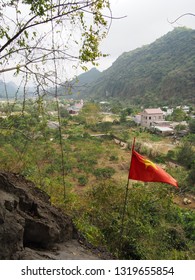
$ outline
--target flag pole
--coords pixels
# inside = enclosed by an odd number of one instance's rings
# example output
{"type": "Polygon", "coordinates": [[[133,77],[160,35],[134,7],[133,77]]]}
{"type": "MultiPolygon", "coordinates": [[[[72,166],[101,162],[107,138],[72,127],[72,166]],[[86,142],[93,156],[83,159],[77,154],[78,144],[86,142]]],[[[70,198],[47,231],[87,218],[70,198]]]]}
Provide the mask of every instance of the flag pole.
{"type": "MultiPolygon", "coordinates": [[[[122,247],[122,240],[124,229],[124,221],[126,212],[127,204],[128,195],[129,185],[129,173],[128,175],[128,180],[126,185],[125,194],[123,209],[122,214],[121,225],[120,234],[120,238],[119,240],[121,241],[120,244],[120,248],[119,248],[121,252],[122,247]]],[[[132,156],[135,144],[135,137],[134,137],[132,146],[131,151],[130,168],[131,166],[132,156]]]]}

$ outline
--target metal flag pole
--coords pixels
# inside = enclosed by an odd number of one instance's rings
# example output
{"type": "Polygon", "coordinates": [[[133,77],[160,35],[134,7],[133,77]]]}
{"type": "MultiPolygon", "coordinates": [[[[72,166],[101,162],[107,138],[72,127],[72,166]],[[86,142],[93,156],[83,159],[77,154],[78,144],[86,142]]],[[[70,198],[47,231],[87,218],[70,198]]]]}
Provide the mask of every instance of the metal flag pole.
{"type": "MultiPolygon", "coordinates": [[[[125,194],[123,209],[122,214],[121,224],[120,235],[120,246],[119,251],[121,251],[122,247],[122,240],[124,229],[124,222],[127,206],[128,195],[129,185],[129,173],[128,176],[128,180],[126,185],[125,194]]],[[[135,137],[134,137],[132,146],[131,151],[130,168],[131,166],[132,156],[135,144],[135,137]]]]}

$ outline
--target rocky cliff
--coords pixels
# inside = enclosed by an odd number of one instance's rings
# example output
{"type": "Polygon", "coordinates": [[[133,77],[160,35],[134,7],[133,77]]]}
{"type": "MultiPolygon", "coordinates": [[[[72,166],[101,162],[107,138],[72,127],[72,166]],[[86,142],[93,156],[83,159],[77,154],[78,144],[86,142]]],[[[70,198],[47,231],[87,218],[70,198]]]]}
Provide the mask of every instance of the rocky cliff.
{"type": "Polygon", "coordinates": [[[0,172],[0,259],[24,259],[25,257],[27,248],[35,249],[36,248],[46,250],[50,249],[54,244],[73,239],[73,225],[70,218],[51,205],[48,195],[37,188],[36,188],[32,182],[28,181],[23,177],[19,175],[0,172]]]}

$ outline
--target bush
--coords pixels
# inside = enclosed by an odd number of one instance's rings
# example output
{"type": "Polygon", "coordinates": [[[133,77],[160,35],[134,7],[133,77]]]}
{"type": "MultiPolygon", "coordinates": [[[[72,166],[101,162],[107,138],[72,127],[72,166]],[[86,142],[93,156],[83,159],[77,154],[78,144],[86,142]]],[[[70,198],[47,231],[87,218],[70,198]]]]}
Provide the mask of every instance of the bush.
{"type": "Polygon", "coordinates": [[[118,156],[112,155],[111,155],[109,159],[111,161],[118,161],[118,156]]]}
{"type": "Polygon", "coordinates": [[[78,181],[79,185],[84,186],[88,183],[88,179],[85,175],[81,175],[78,177],[78,181]]]}
{"type": "Polygon", "coordinates": [[[109,167],[105,168],[99,168],[94,171],[94,176],[95,174],[96,178],[101,179],[108,179],[112,177],[115,173],[115,170],[113,168],[109,167]]]}
{"type": "Polygon", "coordinates": [[[195,134],[195,119],[191,119],[189,122],[189,127],[190,133],[195,134]]]}
{"type": "Polygon", "coordinates": [[[167,153],[167,159],[170,160],[175,160],[175,157],[176,155],[174,150],[169,150],[167,153]]]}
{"type": "Polygon", "coordinates": [[[124,202],[125,188],[119,186],[112,180],[104,180],[95,185],[84,194],[85,202],[81,207],[79,213],[81,217],[75,216],[79,224],[79,229],[84,230],[84,235],[94,244],[106,244],[108,250],[121,259],[183,259],[194,259],[195,253],[193,250],[194,234],[194,230],[195,214],[189,216],[186,212],[183,213],[172,201],[172,196],[169,189],[161,184],[154,183],[144,187],[139,183],[134,184],[129,190],[126,211],[123,223],[123,231],[121,231],[122,223],[122,217],[124,202]]]}
{"type": "Polygon", "coordinates": [[[178,152],[177,157],[178,162],[189,169],[190,169],[190,168],[192,164],[195,159],[194,151],[192,147],[192,145],[191,145],[187,142],[183,144],[180,148],[178,152]]]}

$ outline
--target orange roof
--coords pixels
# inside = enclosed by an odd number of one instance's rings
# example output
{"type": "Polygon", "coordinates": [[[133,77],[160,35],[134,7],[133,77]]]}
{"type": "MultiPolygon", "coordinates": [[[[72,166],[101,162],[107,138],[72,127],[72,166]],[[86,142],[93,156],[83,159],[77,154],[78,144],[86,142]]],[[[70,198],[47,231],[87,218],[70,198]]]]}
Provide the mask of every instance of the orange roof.
{"type": "Polygon", "coordinates": [[[152,109],[145,109],[144,112],[148,114],[163,114],[163,111],[159,108],[154,108],[152,109]]]}

